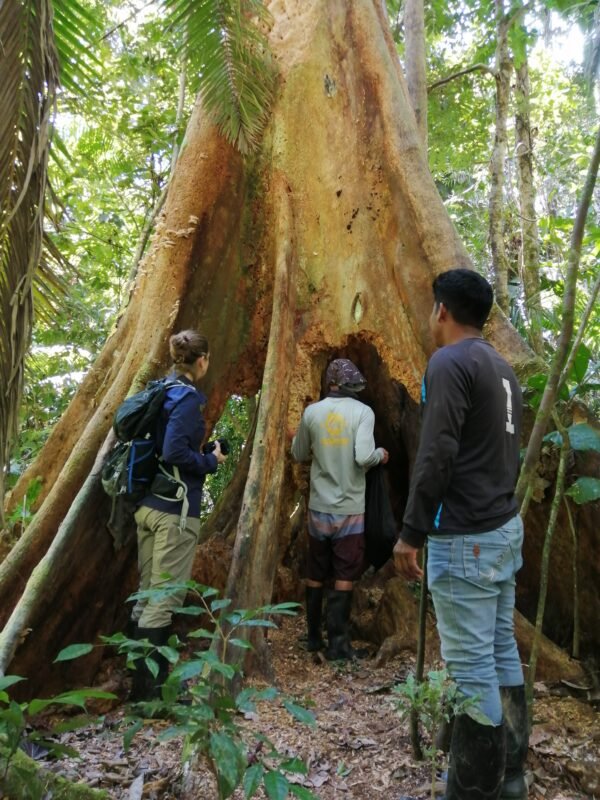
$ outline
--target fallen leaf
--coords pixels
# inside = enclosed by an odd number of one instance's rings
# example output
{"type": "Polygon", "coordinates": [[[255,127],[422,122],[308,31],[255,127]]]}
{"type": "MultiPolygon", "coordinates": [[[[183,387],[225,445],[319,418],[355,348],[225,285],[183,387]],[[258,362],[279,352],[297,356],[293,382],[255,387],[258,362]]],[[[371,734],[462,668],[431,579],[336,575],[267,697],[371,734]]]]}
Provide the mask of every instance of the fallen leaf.
{"type": "Polygon", "coordinates": [[[130,786],[129,791],[128,800],[141,800],[143,795],[144,783],[144,774],[142,773],[134,780],[130,786]]]}

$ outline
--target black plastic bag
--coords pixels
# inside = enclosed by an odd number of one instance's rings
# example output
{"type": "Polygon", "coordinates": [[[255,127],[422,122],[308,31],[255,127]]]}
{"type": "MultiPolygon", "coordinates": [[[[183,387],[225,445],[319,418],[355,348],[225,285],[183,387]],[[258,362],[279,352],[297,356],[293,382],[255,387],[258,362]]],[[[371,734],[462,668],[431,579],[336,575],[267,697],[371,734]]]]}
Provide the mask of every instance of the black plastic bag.
{"type": "Polygon", "coordinates": [[[380,465],[370,469],[366,475],[365,518],[365,551],[366,561],[373,566],[376,570],[382,567],[392,556],[392,552],[398,536],[398,531],[389,496],[384,468],[380,465]]]}

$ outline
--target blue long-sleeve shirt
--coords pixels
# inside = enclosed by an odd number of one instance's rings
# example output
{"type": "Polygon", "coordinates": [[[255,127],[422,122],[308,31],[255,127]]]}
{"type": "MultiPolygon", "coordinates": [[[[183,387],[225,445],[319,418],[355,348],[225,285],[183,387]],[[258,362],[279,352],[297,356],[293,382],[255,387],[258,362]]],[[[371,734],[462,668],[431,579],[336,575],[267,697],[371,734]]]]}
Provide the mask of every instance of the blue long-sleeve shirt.
{"type": "MultiPolygon", "coordinates": [[[[203,414],[206,398],[185,376],[177,376],[179,383],[167,389],[165,401],[159,417],[156,439],[158,455],[162,455],[165,468],[172,473],[173,465],[179,468],[181,478],[187,486],[187,494],[189,505],[188,517],[199,517],[201,504],[202,488],[207,474],[216,472],[218,464],[215,454],[202,454],[200,448],[205,435],[205,425],[203,414]]],[[[182,503],[163,500],[149,493],[143,498],[142,505],[171,514],[181,514],[182,503]]]]}

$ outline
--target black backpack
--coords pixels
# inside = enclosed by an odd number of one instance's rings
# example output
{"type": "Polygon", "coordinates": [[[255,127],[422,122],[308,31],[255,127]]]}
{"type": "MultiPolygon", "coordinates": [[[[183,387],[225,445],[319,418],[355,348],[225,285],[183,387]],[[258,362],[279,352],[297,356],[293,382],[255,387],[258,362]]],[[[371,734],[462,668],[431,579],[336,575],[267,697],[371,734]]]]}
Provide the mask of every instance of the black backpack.
{"type": "Polygon", "coordinates": [[[113,429],[119,441],[111,451],[102,469],[101,478],[103,489],[112,500],[111,514],[107,526],[114,538],[116,550],[124,544],[131,517],[137,505],[150,490],[158,471],[160,462],[156,447],[156,431],[160,412],[164,403],[167,390],[170,386],[186,384],[173,378],[149,381],[145,389],[125,399],[117,409],[113,419],[113,429]]]}

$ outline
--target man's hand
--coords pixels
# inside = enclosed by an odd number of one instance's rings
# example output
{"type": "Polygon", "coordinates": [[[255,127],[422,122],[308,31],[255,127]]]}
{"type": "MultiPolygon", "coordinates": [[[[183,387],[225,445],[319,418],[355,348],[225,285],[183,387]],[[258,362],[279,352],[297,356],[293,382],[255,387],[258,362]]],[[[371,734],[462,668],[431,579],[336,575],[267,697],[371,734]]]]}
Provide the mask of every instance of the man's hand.
{"type": "Polygon", "coordinates": [[[400,538],[396,544],[393,551],[395,568],[398,573],[407,580],[412,581],[421,580],[423,576],[423,570],[418,566],[417,557],[419,550],[406,543],[400,538]]]}
{"type": "Polygon", "coordinates": [[[387,464],[389,460],[389,453],[385,448],[381,448],[383,451],[383,457],[380,463],[383,464],[387,464]]]}

